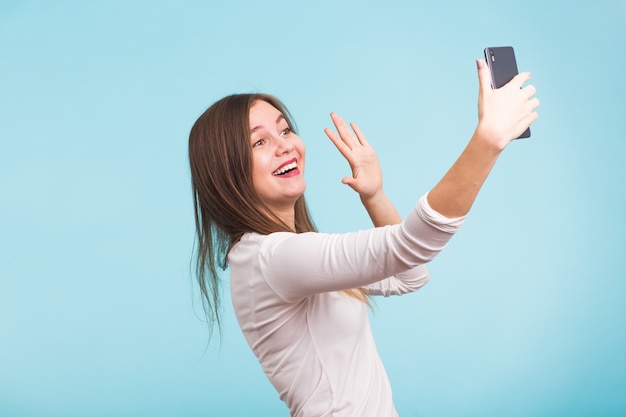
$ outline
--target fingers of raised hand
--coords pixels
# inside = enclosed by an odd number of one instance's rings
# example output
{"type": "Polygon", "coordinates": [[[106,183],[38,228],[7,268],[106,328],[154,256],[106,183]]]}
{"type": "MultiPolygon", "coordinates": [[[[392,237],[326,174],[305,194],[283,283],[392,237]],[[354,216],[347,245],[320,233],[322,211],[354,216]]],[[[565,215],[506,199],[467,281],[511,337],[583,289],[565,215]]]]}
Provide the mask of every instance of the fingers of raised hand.
{"type": "Polygon", "coordinates": [[[329,128],[325,128],[324,131],[325,133],[328,137],[342,154],[345,156],[347,151],[348,153],[350,149],[344,144],[344,143],[337,135],[333,130],[329,128]]]}
{"type": "Polygon", "coordinates": [[[331,113],[331,117],[334,124],[340,136],[344,143],[352,149],[354,145],[359,143],[359,139],[355,135],[353,131],[344,120],[343,118],[335,113],[331,113]]]}
{"type": "Polygon", "coordinates": [[[353,130],[356,134],[358,141],[361,145],[367,146],[368,144],[366,137],[356,123],[351,123],[350,125],[353,130]]]}
{"type": "MultiPolygon", "coordinates": [[[[351,156],[352,150],[351,146],[348,146],[343,138],[337,135],[335,131],[329,128],[325,128],[324,132],[333,143],[340,153],[349,161],[351,160],[351,156]]],[[[340,131],[339,127],[341,118],[338,116],[333,114],[331,116],[335,125],[338,131],[340,131]]]]}

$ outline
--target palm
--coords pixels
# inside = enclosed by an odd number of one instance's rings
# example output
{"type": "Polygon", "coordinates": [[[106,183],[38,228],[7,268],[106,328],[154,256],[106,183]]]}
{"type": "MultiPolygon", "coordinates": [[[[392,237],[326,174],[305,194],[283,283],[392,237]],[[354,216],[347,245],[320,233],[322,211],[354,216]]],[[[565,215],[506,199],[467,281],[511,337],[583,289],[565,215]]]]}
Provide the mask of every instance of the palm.
{"type": "Polygon", "coordinates": [[[343,178],[342,182],[348,185],[352,188],[363,198],[369,198],[382,190],[382,174],[377,156],[374,150],[369,144],[367,140],[356,124],[351,124],[352,130],[339,115],[333,114],[331,116],[337,130],[339,137],[330,129],[326,129],[325,132],[340,152],[348,162],[351,168],[352,176],[343,178]]]}
{"type": "Polygon", "coordinates": [[[352,149],[347,159],[350,165],[352,172],[352,178],[347,177],[342,180],[347,184],[363,197],[371,197],[382,188],[382,175],[377,156],[374,151],[370,146],[360,146],[352,149]]]}

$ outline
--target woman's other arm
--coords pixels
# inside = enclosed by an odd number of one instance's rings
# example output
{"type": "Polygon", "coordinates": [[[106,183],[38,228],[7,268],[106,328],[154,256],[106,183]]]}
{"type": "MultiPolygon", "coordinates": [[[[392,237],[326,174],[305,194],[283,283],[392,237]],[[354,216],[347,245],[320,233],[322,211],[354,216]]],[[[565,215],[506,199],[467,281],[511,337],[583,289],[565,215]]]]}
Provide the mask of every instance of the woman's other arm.
{"type": "MultiPolygon", "coordinates": [[[[325,129],[326,133],[349,164],[352,172],[352,176],[343,177],[342,182],[348,185],[359,194],[362,203],[367,211],[375,227],[379,227],[402,223],[402,218],[393,204],[383,190],[382,172],[376,153],[358,126],[354,122],[348,126],[341,117],[333,113],[331,117],[339,134],[339,138],[331,129],[325,129]]],[[[369,295],[400,295],[416,291],[427,283],[429,279],[429,275],[426,265],[422,264],[389,278],[361,287],[366,290],[369,295]]]]}
{"type": "Polygon", "coordinates": [[[375,151],[370,145],[365,136],[356,124],[351,123],[349,127],[343,119],[333,112],[331,118],[340,136],[328,128],[324,131],[351,166],[352,176],[347,176],[342,179],[343,183],[348,185],[359,194],[361,201],[368,213],[374,225],[378,227],[400,223],[402,219],[397,210],[383,190],[382,171],[375,151]]]}

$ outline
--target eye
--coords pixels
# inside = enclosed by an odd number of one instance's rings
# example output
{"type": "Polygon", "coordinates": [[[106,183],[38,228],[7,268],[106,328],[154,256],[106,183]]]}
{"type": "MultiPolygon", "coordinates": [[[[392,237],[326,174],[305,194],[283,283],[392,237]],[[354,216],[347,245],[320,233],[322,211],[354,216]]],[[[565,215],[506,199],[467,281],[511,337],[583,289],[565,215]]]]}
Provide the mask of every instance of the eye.
{"type": "Polygon", "coordinates": [[[261,146],[266,143],[266,139],[264,138],[262,138],[253,143],[252,145],[253,149],[255,147],[261,146]]]}
{"type": "Polygon", "coordinates": [[[283,130],[282,130],[280,134],[281,136],[285,136],[289,134],[290,132],[291,134],[291,128],[288,127],[283,130]]]}

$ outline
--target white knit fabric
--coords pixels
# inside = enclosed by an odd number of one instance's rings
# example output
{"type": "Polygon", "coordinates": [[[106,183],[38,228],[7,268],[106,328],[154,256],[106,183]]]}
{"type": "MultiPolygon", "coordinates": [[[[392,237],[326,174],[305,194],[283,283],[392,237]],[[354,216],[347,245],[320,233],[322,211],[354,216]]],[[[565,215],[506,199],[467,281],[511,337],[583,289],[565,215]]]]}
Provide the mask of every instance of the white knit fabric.
{"type": "Polygon", "coordinates": [[[464,218],[448,219],[431,210],[424,195],[403,224],[344,234],[302,233],[246,234],[230,252],[231,278],[231,295],[237,318],[247,341],[260,362],[267,376],[294,417],[390,417],[397,416],[388,379],[377,351],[370,327],[366,305],[339,290],[363,287],[372,295],[397,295],[417,290],[428,281],[428,273],[424,265],[439,253],[462,224],[464,218]]]}

